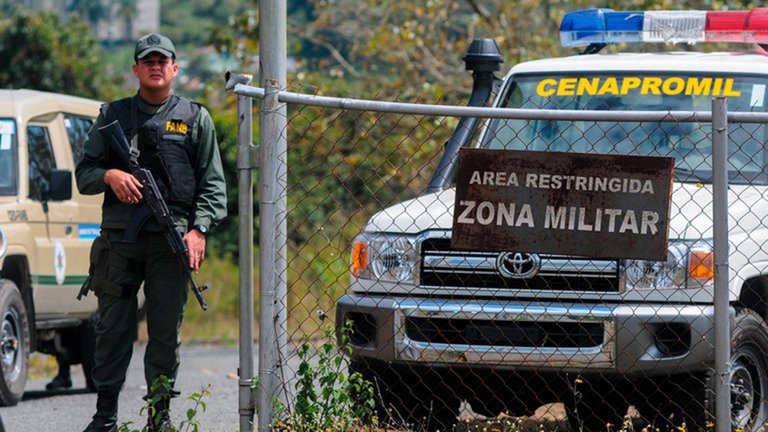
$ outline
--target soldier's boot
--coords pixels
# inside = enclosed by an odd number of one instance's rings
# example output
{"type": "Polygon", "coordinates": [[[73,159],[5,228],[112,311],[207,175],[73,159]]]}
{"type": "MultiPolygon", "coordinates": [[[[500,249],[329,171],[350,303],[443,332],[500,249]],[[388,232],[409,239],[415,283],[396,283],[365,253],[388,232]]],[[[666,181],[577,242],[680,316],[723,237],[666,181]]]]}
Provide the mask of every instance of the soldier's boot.
{"type": "Polygon", "coordinates": [[[150,405],[149,410],[147,430],[149,432],[172,432],[174,429],[170,416],[170,401],[167,399],[156,402],[154,406],[150,405]]]}
{"type": "Polygon", "coordinates": [[[57,375],[53,380],[46,385],[46,390],[53,391],[70,389],[72,386],[72,382],[70,377],[68,376],[57,375]]]}
{"type": "Polygon", "coordinates": [[[97,411],[92,421],[83,432],[118,432],[117,417],[119,392],[107,391],[99,391],[97,397],[97,411]]]}
{"type": "Polygon", "coordinates": [[[57,358],[58,364],[58,373],[54,379],[46,385],[46,390],[53,391],[61,390],[65,390],[71,388],[72,384],[70,372],[70,367],[69,363],[57,358]]]}

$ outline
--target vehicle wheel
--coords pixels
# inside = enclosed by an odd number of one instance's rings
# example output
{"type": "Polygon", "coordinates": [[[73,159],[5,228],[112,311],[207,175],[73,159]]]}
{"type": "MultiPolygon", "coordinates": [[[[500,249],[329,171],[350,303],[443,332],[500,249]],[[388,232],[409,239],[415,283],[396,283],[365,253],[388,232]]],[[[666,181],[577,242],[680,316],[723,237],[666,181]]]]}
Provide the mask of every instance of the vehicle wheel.
{"type": "Polygon", "coordinates": [[[400,428],[411,430],[452,430],[451,425],[455,424],[459,401],[454,393],[456,389],[447,384],[454,381],[451,377],[453,372],[449,370],[438,372],[432,369],[421,367],[397,366],[375,361],[351,360],[349,368],[350,373],[358,372],[367,380],[373,382],[377,414],[381,423],[389,427],[400,428]]]}
{"type": "Polygon", "coordinates": [[[86,382],[87,389],[92,392],[96,392],[96,387],[93,381],[92,373],[95,363],[96,333],[95,329],[99,318],[98,313],[95,313],[90,319],[82,323],[79,328],[79,356],[86,382]]]}
{"type": "Polygon", "coordinates": [[[13,406],[19,402],[23,394],[27,379],[30,349],[29,323],[23,301],[18,289],[14,283],[8,280],[0,280],[0,369],[2,369],[2,380],[0,380],[0,406],[13,406]]]}
{"type": "MultiPolygon", "coordinates": [[[[762,426],[768,419],[768,325],[755,311],[743,310],[738,312],[733,323],[731,333],[731,362],[732,367],[730,377],[731,401],[731,417],[732,429],[747,432],[754,432],[762,430],[762,426]]],[[[693,374],[676,377],[675,381],[680,384],[680,397],[670,396],[673,407],[688,414],[688,418],[696,428],[705,429],[707,422],[715,422],[716,401],[715,386],[716,375],[710,371],[703,374],[693,374]]]]}
{"type": "MultiPolygon", "coordinates": [[[[747,432],[758,431],[768,419],[768,325],[756,312],[749,310],[743,310],[737,314],[732,328],[731,345],[731,373],[730,378],[731,400],[731,415],[732,429],[747,432]]],[[[710,419],[714,419],[715,407],[714,378],[709,378],[707,387],[706,396],[707,415],[710,419]]]]}

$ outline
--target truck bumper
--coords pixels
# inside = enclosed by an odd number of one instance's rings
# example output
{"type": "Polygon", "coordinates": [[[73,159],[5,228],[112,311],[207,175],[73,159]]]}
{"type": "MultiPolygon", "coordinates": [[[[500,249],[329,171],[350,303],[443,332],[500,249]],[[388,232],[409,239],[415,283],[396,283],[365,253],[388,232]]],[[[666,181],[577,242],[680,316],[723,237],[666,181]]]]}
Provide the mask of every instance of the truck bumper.
{"type": "Polygon", "coordinates": [[[470,300],[415,299],[374,296],[346,295],[337,302],[337,322],[352,329],[348,334],[353,358],[365,358],[405,364],[421,363],[433,366],[461,366],[501,369],[523,369],[558,372],[599,372],[625,375],[654,376],[703,370],[711,365],[714,351],[714,307],[710,305],[549,303],[470,300]]]}

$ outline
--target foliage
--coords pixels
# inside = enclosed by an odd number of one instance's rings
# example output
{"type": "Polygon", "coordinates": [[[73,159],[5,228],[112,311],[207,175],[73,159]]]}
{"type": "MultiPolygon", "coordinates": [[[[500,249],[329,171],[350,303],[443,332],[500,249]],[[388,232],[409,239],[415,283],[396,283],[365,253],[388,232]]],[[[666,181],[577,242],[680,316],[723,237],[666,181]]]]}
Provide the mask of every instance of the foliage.
{"type": "MultiPolygon", "coordinates": [[[[204,398],[211,396],[211,386],[209,383],[207,387],[202,387],[200,392],[193,393],[186,398],[194,404],[185,412],[186,418],[180,422],[177,427],[173,428],[173,432],[199,432],[201,424],[197,418],[198,414],[206,412],[207,406],[204,398]]],[[[148,401],[148,405],[141,408],[140,415],[145,415],[158,416],[162,413],[157,412],[155,408],[160,401],[168,399],[174,388],[166,376],[162,375],[154,379],[150,387],[150,392],[154,396],[148,401]]],[[[132,422],[125,422],[119,426],[118,432],[147,432],[149,426],[145,426],[140,430],[131,428],[132,422]]]]}
{"type": "Polygon", "coordinates": [[[113,85],[101,72],[100,47],[90,27],[77,17],[71,17],[66,24],[60,21],[58,15],[48,11],[34,12],[19,10],[12,18],[0,21],[0,86],[7,88],[25,88],[64,93],[85,97],[98,98],[108,97],[112,93],[113,85]]]}
{"type": "Polygon", "coordinates": [[[212,30],[209,42],[222,52],[225,56],[234,56],[245,67],[253,66],[255,62],[252,56],[258,51],[259,19],[257,5],[252,5],[253,7],[240,14],[230,16],[227,20],[227,24],[223,26],[215,26],[212,30]]]}
{"type": "Polygon", "coordinates": [[[431,172],[427,167],[436,162],[437,151],[450,135],[454,123],[447,119],[324,109],[308,107],[289,107],[290,126],[288,139],[292,144],[288,157],[289,171],[289,212],[300,225],[291,230],[304,238],[312,236],[320,225],[332,221],[335,226],[348,222],[343,219],[362,209],[370,213],[407,196],[414,196],[421,192],[431,172]]]}
{"type": "MultiPolygon", "coordinates": [[[[301,333],[311,332],[311,327],[320,328],[312,313],[317,308],[332,312],[336,300],[345,293],[348,285],[349,248],[353,238],[362,231],[369,217],[377,211],[404,199],[415,197],[422,193],[439,158],[439,152],[455,125],[455,119],[421,117],[334,110],[311,107],[289,106],[288,150],[288,213],[287,226],[289,242],[288,252],[290,265],[288,271],[290,328],[301,333]]],[[[314,88],[301,87],[293,90],[314,93],[314,88]]]]}
{"type": "Polygon", "coordinates": [[[193,406],[186,411],[186,418],[179,423],[179,430],[198,432],[200,431],[200,423],[196,417],[199,411],[205,412],[207,408],[206,403],[202,400],[207,396],[211,396],[210,388],[212,387],[209,383],[207,387],[203,387],[199,393],[197,392],[191,394],[187,399],[193,402],[193,406]]]}
{"type": "MultiPolygon", "coordinates": [[[[256,55],[259,49],[259,0],[247,0],[243,3],[245,7],[243,12],[229,16],[225,23],[221,22],[214,26],[208,41],[218,50],[227,56],[232,56],[239,60],[244,69],[258,67],[256,55]]],[[[296,23],[304,24],[311,21],[315,18],[313,0],[289,0],[288,5],[288,12],[292,19],[291,27],[296,23]]],[[[297,54],[307,55],[307,53],[299,51],[310,51],[301,47],[292,49],[297,54]]],[[[288,35],[293,39],[289,42],[295,47],[301,43],[292,35],[288,35]]]]}
{"type": "Polygon", "coordinates": [[[228,17],[244,12],[248,8],[255,7],[250,3],[239,0],[196,0],[192,1],[186,0],[161,0],[161,26],[165,34],[173,40],[192,46],[197,46],[206,43],[208,36],[215,27],[227,22],[228,17]]]}
{"type": "Polygon", "coordinates": [[[365,379],[357,372],[347,375],[344,353],[351,354],[351,349],[348,345],[347,326],[341,330],[341,340],[337,343],[334,333],[334,326],[329,324],[325,330],[325,341],[316,351],[307,337],[298,350],[300,360],[295,387],[296,393],[289,398],[295,401],[293,408],[279,403],[272,430],[296,432],[367,430],[375,430],[378,422],[375,412],[374,391],[373,384],[365,379]],[[371,424],[364,424],[366,420],[371,424]]]}
{"type": "MultiPolygon", "coordinates": [[[[576,50],[561,47],[559,40],[559,23],[566,12],[596,6],[585,0],[568,1],[562,0],[432,0],[415,2],[403,0],[392,1],[370,0],[310,0],[289,2],[289,55],[294,56],[299,70],[311,78],[315,73],[338,78],[335,87],[343,92],[360,81],[366,83],[362,97],[377,96],[384,99],[431,100],[438,99],[450,103],[463,103],[471,90],[470,80],[461,58],[473,38],[482,37],[496,39],[508,68],[521,61],[575,54],[576,50]]],[[[689,9],[713,10],[750,8],[756,5],[748,0],[610,0],[598,6],[620,10],[689,9]]],[[[252,51],[257,49],[257,26],[242,25],[247,21],[244,15],[231,17],[227,25],[216,28],[215,46],[224,52],[236,52],[242,57],[247,57],[242,51],[250,44],[252,51]]],[[[636,47],[636,49],[665,50],[664,46],[636,47]]],[[[691,49],[684,45],[675,49],[691,49]]]]}

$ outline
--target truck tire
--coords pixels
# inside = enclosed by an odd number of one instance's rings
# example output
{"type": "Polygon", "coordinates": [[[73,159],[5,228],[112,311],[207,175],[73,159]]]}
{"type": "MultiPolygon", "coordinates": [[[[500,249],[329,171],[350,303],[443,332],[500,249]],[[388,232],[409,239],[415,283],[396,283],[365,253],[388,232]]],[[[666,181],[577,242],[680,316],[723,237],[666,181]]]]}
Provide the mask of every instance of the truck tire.
{"type": "Polygon", "coordinates": [[[85,379],[87,389],[91,392],[96,392],[96,387],[92,377],[92,373],[95,363],[96,332],[95,328],[99,318],[98,313],[95,313],[90,319],[82,323],[78,329],[79,342],[78,346],[79,352],[79,356],[85,379]]]}
{"type": "MultiPolygon", "coordinates": [[[[731,393],[731,420],[733,429],[737,428],[746,432],[757,432],[768,419],[768,325],[757,313],[751,310],[741,310],[736,315],[731,334],[731,358],[730,362],[732,366],[730,381],[731,393]]],[[[715,404],[715,381],[713,376],[708,380],[705,399],[708,419],[714,422],[715,404]]]]}
{"type": "MultiPolygon", "coordinates": [[[[730,378],[731,398],[731,429],[746,432],[762,431],[761,427],[768,419],[768,325],[755,311],[745,309],[737,312],[731,331],[731,361],[732,369],[730,378]]],[[[677,385],[678,391],[670,392],[667,388],[665,392],[669,406],[661,413],[665,415],[676,410],[695,427],[688,430],[704,429],[709,422],[715,422],[716,402],[716,375],[710,370],[700,373],[683,374],[673,377],[671,381],[677,385]]],[[[680,426],[667,422],[664,426],[670,427],[680,426]]]]}
{"type": "Polygon", "coordinates": [[[14,406],[21,400],[26,383],[29,363],[30,345],[29,322],[21,295],[15,284],[9,280],[3,279],[0,282],[0,369],[2,373],[2,379],[0,379],[0,406],[14,406]]]}

